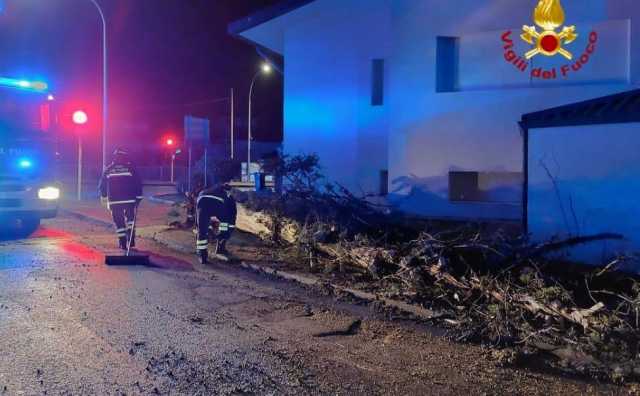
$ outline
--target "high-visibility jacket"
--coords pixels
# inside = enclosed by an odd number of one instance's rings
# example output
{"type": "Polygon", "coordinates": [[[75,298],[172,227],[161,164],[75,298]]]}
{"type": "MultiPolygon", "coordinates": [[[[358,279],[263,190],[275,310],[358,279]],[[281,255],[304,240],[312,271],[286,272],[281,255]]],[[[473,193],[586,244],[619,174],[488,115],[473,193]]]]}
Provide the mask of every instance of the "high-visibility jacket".
{"type": "Polygon", "coordinates": [[[99,185],[99,189],[101,197],[108,198],[108,202],[109,206],[121,204],[128,204],[135,203],[142,198],[142,183],[134,166],[130,163],[123,164],[111,163],[103,173],[99,185]]]}
{"type": "Polygon", "coordinates": [[[199,194],[196,207],[200,209],[207,208],[207,212],[218,218],[220,222],[220,231],[223,232],[235,226],[237,214],[237,208],[235,199],[220,185],[204,190],[199,194]]]}

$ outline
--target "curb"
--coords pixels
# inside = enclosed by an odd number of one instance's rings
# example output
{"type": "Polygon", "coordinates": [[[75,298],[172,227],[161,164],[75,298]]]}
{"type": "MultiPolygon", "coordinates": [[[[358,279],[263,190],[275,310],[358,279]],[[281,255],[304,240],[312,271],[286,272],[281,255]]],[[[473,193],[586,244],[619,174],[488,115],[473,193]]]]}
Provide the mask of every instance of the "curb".
{"type": "Polygon", "coordinates": [[[78,212],[76,212],[66,209],[60,208],[60,212],[83,221],[85,221],[93,224],[107,227],[112,228],[113,226],[112,222],[109,222],[89,216],[83,214],[78,212]]]}
{"type": "Polygon", "coordinates": [[[160,194],[156,195],[148,196],[147,199],[152,202],[169,205],[173,205],[177,203],[177,202],[170,200],[162,198],[162,197],[168,195],[166,194],[160,194]]]}
{"type": "Polygon", "coordinates": [[[413,315],[419,319],[428,320],[436,319],[439,315],[435,312],[425,308],[395,300],[380,297],[374,294],[346,287],[336,285],[311,276],[281,271],[268,267],[255,264],[251,264],[241,261],[240,266],[244,269],[259,273],[264,273],[268,275],[299,283],[306,286],[311,286],[320,287],[328,285],[335,291],[349,294],[358,299],[372,303],[376,302],[385,304],[384,306],[393,308],[405,313],[413,315]]]}
{"type": "Polygon", "coordinates": [[[183,245],[185,244],[178,243],[166,238],[158,237],[163,233],[157,232],[152,235],[150,239],[168,248],[176,251],[182,253],[195,255],[195,242],[192,248],[188,248],[183,245]]]}
{"type": "Polygon", "coordinates": [[[175,204],[175,202],[161,198],[160,199],[161,195],[159,196],[150,196],[146,198],[151,202],[159,203],[162,204],[171,205],[175,204]]]}
{"type": "MultiPolygon", "coordinates": [[[[437,312],[415,305],[378,296],[374,294],[346,287],[336,285],[316,277],[308,275],[278,270],[270,267],[241,261],[239,265],[242,269],[256,273],[298,283],[304,286],[318,287],[325,288],[328,286],[335,292],[346,294],[369,303],[381,303],[386,307],[395,309],[406,314],[412,315],[416,318],[423,320],[431,320],[436,319],[440,316],[437,312]]],[[[194,250],[190,247],[186,247],[182,244],[173,241],[167,238],[163,238],[158,235],[162,233],[154,233],[151,239],[160,244],[170,249],[183,253],[190,254],[194,254],[194,250]]]]}

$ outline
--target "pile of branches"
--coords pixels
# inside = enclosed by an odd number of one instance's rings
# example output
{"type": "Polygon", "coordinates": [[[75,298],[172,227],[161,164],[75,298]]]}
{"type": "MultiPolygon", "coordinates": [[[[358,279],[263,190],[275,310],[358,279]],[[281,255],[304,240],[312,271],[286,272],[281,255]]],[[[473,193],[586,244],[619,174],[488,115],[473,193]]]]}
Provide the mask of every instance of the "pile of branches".
{"type": "MultiPolygon", "coordinates": [[[[458,341],[478,342],[496,347],[502,363],[527,364],[534,357],[553,357],[545,360],[560,369],[618,382],[640,379],[640,285],[637,278],[614,270],[628,259],[618,258],[605,267],[595,269],[548,258],[562,249],[602,239],[616,239],[620,236],[606,234],[552,242],[539,245],[531,245],[521,238],[512,238],[500,232],[486,233],[466,229],[432,235],[425,233],[415,240],[395,246],[373,247],[356,243],[341,249],[353,252],[353,264],[367,267],[372,275],[388,285],[395,284],[415,301],[437,312],[434,319],[446,324],[452,337],[458,341]]],[[[341,260],[350,257],[343,254],[341,260]]]]}
{"type": "MultiPolygon", "coordinates": [[[[318,155],[307,155],[285,156],[278,157],[267,167],[267,171],[276,177],[276,192],[236,193],[236,199],[250,209],[267,215],[267,226],[270,230],[270,237],[275,244],[283,242],[282,233],[284,228],[293,226],[299,233],[309,234],[309,229],[319,224],[321,229],[313,228],[313,238],[298,238],[300,247],[307,244],[312,240],[319,243],[334,243],[341,240],[353,239],[358,235],[368,235],[374,237],[405,236],[405,232],[411,232],[408,227],[396,224],[391,220],[393,216],[389,207],[375,204],[372,195],[357,196],[340,184],[327,182],[321,174],[318,155]]],[[[417,229],[413,229],[413,236],[417,235],[417,229]]]]}
{"type": "Polygon", "coordinates": [[[618,382],[640,379],[640,284],[637,278],[616,270],[631,259],[621,258],[602,268],[580,266],[564,261],[560,253],[568,248],[600,240],[621,239],[620,235],[606,234],[552,241],[537,245],[530,244],[526,238],[499,231],[488,231],[468,226],[453,230],[430,223],[415,221],[403,222],[387,208],[373,203],[372,197],[358,197],[338,184],[323,184],[316,156],[278,157],[272,169],[278,180],[275,193],[258,193],[238,197],[248,208],[265,214],[273,243],[282,243],[283,229],[294,230],[290,243],[312,266],[318,263],[344,271],[356,269],[367,276],[382,291],[392,289],[403,298],[421,304],[435,312],[433,319],[446,324],[453,339],[492,345],[503,363],[526,364],[538,357],[553,357],[545,360],[560,369],[618,382]]]}

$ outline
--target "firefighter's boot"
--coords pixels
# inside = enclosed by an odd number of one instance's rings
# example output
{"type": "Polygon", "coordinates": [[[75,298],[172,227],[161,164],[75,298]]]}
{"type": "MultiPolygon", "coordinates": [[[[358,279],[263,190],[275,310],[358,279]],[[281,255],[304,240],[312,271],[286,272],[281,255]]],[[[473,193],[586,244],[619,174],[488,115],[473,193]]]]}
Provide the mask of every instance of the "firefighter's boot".
{"type": "Polygon", "coordinates": [[[227,240],[220,240],[218,245],[217,254],[225,256],[229,256],[229,252],[226,247],[227,240]]]}
{"type": "Polygon", "coordinates": [[[204,265],[208,263],[208,250],[204,249],[203,250],[199,250],[198,254],[199,254],[200,263],[204,265]]]}
{"type": "Polygon", "coordinates": [[[119,243],[119,248],[123,250],[127,250],[127,238],[125,237],[121,237],[118,239],[119,243]]]}

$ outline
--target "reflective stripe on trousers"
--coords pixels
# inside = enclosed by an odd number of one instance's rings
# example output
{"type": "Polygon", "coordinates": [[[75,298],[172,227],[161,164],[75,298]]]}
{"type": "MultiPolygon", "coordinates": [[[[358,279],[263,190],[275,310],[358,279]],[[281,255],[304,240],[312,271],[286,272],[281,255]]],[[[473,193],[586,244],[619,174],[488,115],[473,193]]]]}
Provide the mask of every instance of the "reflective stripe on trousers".
{"type": "Polygon", "coordinates": [[[110,209],[111,210],[113,206],[117,205],[134,204],[136,203],[136,200],[126,200],[124,201],[108,201],[107,204],[108,209],[110,209]]]}
{"type": "Polygon", "coordinates": [[[118,173],[108,174],[107,176],[108,180],[109,178],[118,177],[132,177],[133,175],[133,174],[129,172],[125,172],[123,173],[118,173]]]}
{"type": "Polygon", "coordinates": [[[136,202],[135,198],[134,200],[130,200],[116,201],[109,201],[108,204],[110,205],[127,204],[136,203],[136,202]]]}
{"type": "Polygon", "coordinates": [[[208,249],[208,245],[209,241],[207,240],[197,240],[197,250],[206,250],[208,249]]]}

